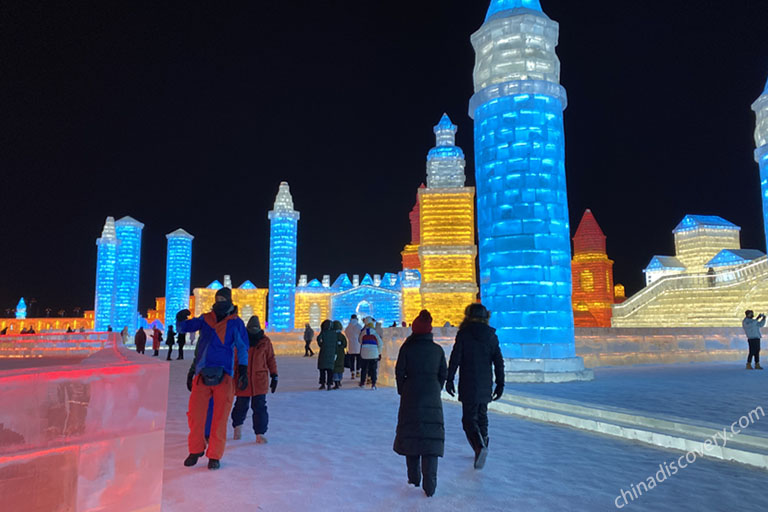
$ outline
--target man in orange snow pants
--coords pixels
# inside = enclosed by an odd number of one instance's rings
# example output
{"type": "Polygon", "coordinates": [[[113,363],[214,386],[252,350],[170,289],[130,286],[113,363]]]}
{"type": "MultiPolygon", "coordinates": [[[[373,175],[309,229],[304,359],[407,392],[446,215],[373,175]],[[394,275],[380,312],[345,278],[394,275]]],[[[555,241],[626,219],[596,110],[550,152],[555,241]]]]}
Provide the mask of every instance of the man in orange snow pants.
{"type": "Polygon", "coordinates": [[[191,392],[187,414],[190,431],[188,439],[189,455],[184,462],[184,466],[194,466],[201,456],[208,455],[208,469],[218,469],[225,449],[226,441],[227,421],[233,402],[235,389],[233,382],[235,359],[235,347],[237,351],[239,376],[237,387],[244,390],[247,386],[248,338],[244,323],[237,315],[237,311],[232,302],[231,289],[223,288],[217,291],[213,311],[189,320],[178,322],[178,333],[201,332],[193,366],[188,375],[187,386],[191,392]],[[206,453],[205,426],[208,403],[213,398],[213,416],[210,439],[206,453]]]}

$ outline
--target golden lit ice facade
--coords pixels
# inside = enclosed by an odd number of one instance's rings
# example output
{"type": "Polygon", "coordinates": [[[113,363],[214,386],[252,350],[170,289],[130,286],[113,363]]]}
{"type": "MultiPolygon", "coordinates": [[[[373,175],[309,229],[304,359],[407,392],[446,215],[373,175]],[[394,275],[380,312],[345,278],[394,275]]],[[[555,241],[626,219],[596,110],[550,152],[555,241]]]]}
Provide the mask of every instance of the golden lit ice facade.
{"type": "Polygon", "coordinates": [[[648,286],[621,304],[613,306],[612,327],[740,327],[745,310],[768,311],[768,259],[761,251],[740,248],[739,227],[719,217],[688,215],[674,231],[676,256],[654,256],[645,271],[648,286]]]}
{"type": "MultiPolygon", "coordinates": [[[[238,308],[238,315],[246,321],[252,316],[257,315],[264,326],[266,315],[268,289],[259,289],[249,281],[245,281],[240,287],[232,289],[232,294],[233,302],[238,308]]],[[[215,295],[217,290],[224,286],[218,281],[214,281],[207,288],[198,288],[194,289],[194,316],[199,316],[210,311],[215,299],[215,295]]]]}

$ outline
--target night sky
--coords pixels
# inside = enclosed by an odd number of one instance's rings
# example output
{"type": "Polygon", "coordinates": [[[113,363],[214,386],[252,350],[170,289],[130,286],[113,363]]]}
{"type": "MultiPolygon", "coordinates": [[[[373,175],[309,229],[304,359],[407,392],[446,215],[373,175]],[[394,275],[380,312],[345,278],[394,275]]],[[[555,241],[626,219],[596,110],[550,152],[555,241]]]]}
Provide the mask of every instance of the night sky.
{"type": "MultiPolygon", "coordinates": [[[[230,273],[236,286],[248,278],[261,287],[268,286],[268,212],[282,179],[289,182],[300,213],[298,272],[311,275],[398,271],[402,246],[409,241],[408,217],[418,185],[425,180],[425,157],[434,142],[432,127],[446,111],[459,126],[458,143],[466,151],[468,184],[474,184],[472,123],[467,113],[475,57],[469,37],[483,22],[488,0],[357,0],[270,2],[36,2],[12,0],[0,3],[0,241],[0,315],[22,296],[37,298],[39,307],[92,309],[97,239],[106,217],[130,215],[144,223],[140,306],[143,311],[164,294],[165,234],[181,227],[194,234],[192,285],[197,288],[230,273]]],[[[559,54],[570,105],[566,111],[567,167],[572,232],[586,207],[592,209],[606,234],[616,277],[632,294],[644,284],[642,270],[653,254],[674,254],[671,231],[686,213],[720,215],[742,227],[742,246],[764,250],[758,169],[753,157],[754,115],[750,108],[768,79],[765,1],[761,0],[640,2],[541,0],[546,13],[561,24],[559,54]]]]}

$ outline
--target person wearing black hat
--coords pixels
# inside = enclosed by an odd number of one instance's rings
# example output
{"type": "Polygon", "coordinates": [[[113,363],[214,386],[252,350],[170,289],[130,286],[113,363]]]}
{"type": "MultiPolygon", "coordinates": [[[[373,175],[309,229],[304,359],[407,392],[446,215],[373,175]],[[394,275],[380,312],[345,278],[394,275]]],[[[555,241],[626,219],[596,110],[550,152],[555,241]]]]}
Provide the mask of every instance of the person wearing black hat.
{"type": "Polygon", "coordinates": [[[212,311],[197,318],[179,322],[177,329],[179,333],[200,332],[200,337],[193,364],[188,375],[187,387],[191,391],[188,412],[190,432],[188,439],[189,455],[184,462],[184,466],[194,466],[200,457],[206,454],[209,460],[208,469],[218,469],[226,446],[227,418],[231,410],[235,392],[234,379],[235,363],[238,367],[237,389],[244,390],[248,385],[248,335],[244,324],[237,314],[237,308],[233,305],[231,288],[222,288],[217,291],[212,311]],[[209,443],[206,452],[205,427],[207,410],[211,398],[213,398],[213,413],[209,443]],[[235,362],[235,348],[238,356],[235,362]]]}
{"type": "Polygon", "coordinates": [[[495,329],[489,327],[490,313],[482,304],[476,303],[466,307],[465,318],[460,327],[451,353],[445,389],[451,396],[455,396],[454,376],[459,369],[459,399],[463,408],[462,425],[470,445],[475,453],[474,469],[483,469],[488,452],[488,418],[487,413],[488,403],[501,397],[504,390],[504,363],[495,329]],[[496,385],[492,392],[493,375],[491,371],[492,365],[494,369],[496,385]]]}

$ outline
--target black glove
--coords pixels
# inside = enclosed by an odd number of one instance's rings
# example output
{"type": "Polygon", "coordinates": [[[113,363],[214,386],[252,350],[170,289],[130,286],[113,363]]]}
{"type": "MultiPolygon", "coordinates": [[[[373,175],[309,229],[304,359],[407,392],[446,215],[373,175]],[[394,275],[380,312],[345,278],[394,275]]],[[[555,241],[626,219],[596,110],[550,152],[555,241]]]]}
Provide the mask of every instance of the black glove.
{"type": "Polygon", "coordinates": [[[242,391],[248,387],[248,369],[247,365],[238,365],[238,389],[242,391]]]}
{"type": "Polygon", "coordinates": [[[378,361],[381,361],[381,357],[382,359],[381,353],[378,357],[378,361]]]}
{"type": "Polygon", "coordinates": [[[451,397],[455,397],[455,389],[454,382],[451,380],[445,382],[445,390],[451,397]]]}
{"type": "Polygon", "coordinates": [[[195,375],[195,370],[193,366],[189,371],[187,377],[187,389],[191,392],[192,390],[193,382],[195,375]]]}
{"type": "Polygon", "coordinates": [[[502,396],[504,391],[504,386],[502,385],[496,385],[496,386],[492,397],[494,402],[495,401],[499,400],[502,396]]]}
{"type": "Polygon", "coordinates": [[[276,374],[271,376],[271,380],[270,385],[271,393],[275,393],[278,383],[278,375],[276,374]]]}

